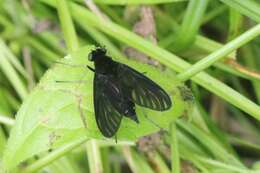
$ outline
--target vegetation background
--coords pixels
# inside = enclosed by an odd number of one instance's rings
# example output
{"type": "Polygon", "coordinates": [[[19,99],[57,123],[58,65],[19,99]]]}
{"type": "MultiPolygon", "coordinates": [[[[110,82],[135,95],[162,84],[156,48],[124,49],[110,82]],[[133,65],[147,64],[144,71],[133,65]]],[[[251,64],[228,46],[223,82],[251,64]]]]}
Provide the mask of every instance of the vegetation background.
{"type": "Polygon", "coordinates": [[[33,172],[70,173],[117,173],[121,172],[146,173],[160,172],[165,173],[194,173],[198,172],[209,173],[260,173],[260,106],[260,36],[260,2],[256,0],[96,0],[42,0],[38,1],[26,0],[0,0],[0,172],[17,172],[28,173],[33,172]],[[119,139],[117,144],[114,139],[104,140],[94,125],[85,129],[80,118],[87,120],[87,124],[95,124],[93,116],[85,116],[93,113],[91,98],[92,74],[81,69],[66,66],[66,64],[76,64],[87,63],[86,57],[93,45],[105,45],[112,57],[145,72],[163,87],[170,91],[174,104],[173,109],[164,114],[146,111],[139,113],[140,117],[147,113],[155,115],[153,120],[168,131],[160,131],[154,124],[141,117],[143,125],[138,126],[125,119],[119,133],[119,139]],[[86,72],[87,83],[82,86],[70,83],[52,84],[56,80],[72,81],[81,79],[86,72]],[[70,89],[67,93],[59,91],[70,89]],[[64,64],[54,63],[58,61],[66,63],[64,64]],[[82,105],[83,113],[78,109],[82,105]],[[73,95],[74,90],[80,92],[73,95]]]}

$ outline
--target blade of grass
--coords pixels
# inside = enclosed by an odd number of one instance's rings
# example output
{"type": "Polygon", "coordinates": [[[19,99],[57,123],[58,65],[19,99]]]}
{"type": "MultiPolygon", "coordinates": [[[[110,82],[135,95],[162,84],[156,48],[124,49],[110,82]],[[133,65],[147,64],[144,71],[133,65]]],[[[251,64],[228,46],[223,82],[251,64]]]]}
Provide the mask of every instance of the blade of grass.
{"type": "Polygon", "coordinates": [[[210,172],[206,166],[204,165],[206,164],[201,164],[201,162],[199,162],[196,158],[195,160],[193,154],[194,156],[194,154],[192,150],[190,150],[190,148],[186,146],[182,145],[179,145],[179,148],[181,155],[180,155],[183,160],[185,160],[189,161],[194,165],[200,170],[203,172],[201,173],[210,173],[210,172]]]}
{"type": "MultiPolygon", "coordinates": [[[[224,71],[243,78],[250,80],[258,80],[260,79],[258,75],[255,74],[257,73],[252,73],[252,71],[249,71],[245,68],[235,68],[239,66],[234,66],[228,65],[222,62],[218,62],[214,64],[214,66],[224,71]]],[[[224,45],[205,37],[197,34],[193,49],[197,49],[198,48],[209,53],[210,53],[222,47],[224,45]]],[[[155,8],[157,16],[158,15],[160,23],[166,19],[172,26],[173,30],[174,31],[178,28],[179,28],[179,25],[175,23],[175,21],[168,15],[163,12],[157,8],[156,9],[155,8]]],[[[175,37],[175,33],[173,32],[173,33],[169,35],[160,41],[159,44],[160,46],[165,47],[169,46],[173,41],[175,37]]],[[[235,51],[231,53],[226,57],[229,58],[236,59],[236,51],[235,51]]],[[[227,6],[222,6],[226,8],[227,10],[227,6]]]]}
{"type": "Polygon", "coordinates": [[[122,148],[122,152],[130,168],[133,173],[138,173],[138,169],[136,164],[133,158],[130,147],[129,146],[125,146],[122,148]]]}
{"type": "Polygon", "coordinates": [[[35,172],[39,170],[45,166],[49,164],[55,160],[63,156],[70,151],[79,146],[83,143],[86,142],[87,138],[83,138],[81,139],[76,141],[72,141],[72,142],[65,145],[51,152],[51,153],[44,157],[38,160],[24,169],[23,172],[26,173],[30,173],[35,172]]]}
{"type": "Polygon", "coordinates": [[[90,170],[90,173],[103,173],[104,170],[103,169],[101,157],[100,150],[98,144],[96,140],[92,139],[93,140],[88,141],[86,146],[87,148],[87,153],[90,170]]]}
{"type": "Polygon", "coordinates": [[[237,11],[231,8],[229,10],[229,29],[228,40],[232,40],[233,39],[240,34],[243,21],[243,18],[241,14],[237,11]]]}
{"type": "MultiPolygon", "coordinates": [[[[172,33],[166,37],[164,39],[160,40],[159,45],[163,47],[167,47],[173,43],[174,42],[175,34],[175,33],[180,27],[172,18],[172,17],[166,14],[160,10],[156,8],[156,14],[160,17],[160,21],[163,20],[165,20],[172,25],[172,33]]],[[[224,45],[220,43],[206,37],[199,35],[197,35],[195,40],[194,45],[195,46],[207,52],[212,52],[223,46],[224,45]]],[[[227,56],[230,58],[235,58],[236,56],[236,52],[233,52],[229,55],[227,56]]]]}
{"type": "MultiPolygon", "coordinates": [[[[7,90],[3,92],[5,92],[6,99],[4,100],[7,101],[10,105],[13,110],[18,110],[19,108],[21,103],[20,103],[19,99],[7,90]]],[[[12,115],[11,111],[9,115],[9,116],[12,115]]]]}
{"type": "Polygon", "coordinates": [[[197,159],[198,160],[204,163],[205,164],[207,164],[212,165],[216,167],[223,168],[226,170],[235,171],[235,172],[244,173],[257,173],[257,171],[252,171],[248,169],[244,168],[240,168],[239,166],[239,168],[235,166],[229,165],[225,163],[210,159],[199,156],[195,156],[197,159]]]}
{"type": "MultiPolygon", "coordinates": [[[[227,64],[220,61],[221,62],[216,62],[216,63],[212,65],[224,71],[243,78],[250,80],[260,80],[260,79],[259,75],[248,69],[242,66],[241,65],[241,69],[238,65],[234,66],[228,65],[227,64]]],[[[198,48],[204,51],[208,52],[212,52],[222,47],[223,45],[219,43],[202,36],[198,35],[194,44],[194,48],[198,48]]],[[[163,47],[165,47],[171,43],[174,38],[174,34],[172,34],[158,44],[162,46],[163,47]]],[[[236,59],[236,51],[234,51],[228,55],[227,56],[226,58],[229,58],[236,59]]]]}
{"type": "Polygon", "coordinates": [[[248,148],[256,152],[260,153],[260,146],[256,144],[243,139],[241,139],[237,137],[233,136],[230,136],[228,137],[231,144],[237,146],[243,147],[244,148],[248,148]]]}
{"type": "Polygon", "coordinates": [[[48,65],[49,65],[60,57],[59,55],[52,51],[48,48],[42,43],[37,39],[33,37],[29,37],[25,39],[25,42],[31,47],[40,52],[40,56],[41,55],[45,58],[39,59],[39,60],[43,62],[48,65]]]}
{"type": "MultiPolygon", "coordinates": [[[[256,74],[251,71],[246,69],[241,66],[241,68],[238,66],[234,66],[230,64],[228,65],[222,62],[221,62],[214,64],[214,66],[234,75],[250,80],[259,80],[259,78],[256,74]]],[[[209,53],[210,53],[222,47],[224,45],[205,37],[200,35],[196,35],[196,40],[192,49],[196,49],[198,48],[209,53]]],[[[169,25],[169,22],[172,26],[172,30],[175,31],[180,28],[178,24],[167,14],[166,14],[157,8],[156,9],[155,8],[156,12],[155,14],[157,14],[160,22],[163,22],[169,25]],[[167,21],[164,20],[168,19],[167,20],[167,21]]],[[[175,32],[173,32],[166,37],[162,38],[160,42],[159,43],[162,47],[166,47],[170,45],[174,40],[175,36],[175,32]]],[[[230,54],[229,54],[227,58],[231,58],[235,59],[236,57],[236,51],[235,51],[230,54]]],[[[214,9],[207,14],[206,17],[212,13],[218,9],[214,9]]],[[[226,7],[222,9],[228,9],[227,6],[223,5],[219,7],[226,7]]],[[[238,28],[241,22],[236,22],[237,26],[238,28]]],[[[240,19],[239,17],[238,20],[240,19]]]]}
{"type": "Polygon", "coordinates": [[[181,73],[177,76],[180,81],[185,81],[189,79],[193,76],[207,68],[216,62],[224,58],[229,54],[243,45],[260,35],[260,23],[249,30],[242,34],[238,37],[228,43],[221,48],[214,52],[209,55],[190,67],[185,71],[181,73]]]}
{"type": "Polygon", "coordinates": [[[101,149],[102,164],[105,171],[105,173],[112,173],[110,158],[110,153],[113,153],[111,152],[110,152],[109,147],[105,147],[101,149]]]}
{"type": "MultiPolygon", "coordinates": [[[[245,63],[250,67],[254,69],[255,69],[259,68],[257,66],[256,58],[254,54],[251,46],[246,46],[242,48],[243,52],[243,56],[245,60],[245,63]]],[[[252,85],[253,85],[256,96],[256,98],[259,104],[260,104],[260,81],[252,81],[252,85]]]]}
{"type": "Polygon", "coordinates": [[[65,56],[66,52],[65,46],[64,48],[61,43],[61,39],[56,33],[45,31],[47,32],[42,32],[38,34],[40,39],[47,43],[50,47],[58,53],[64,56],[65,56]]]}
{"type": "Polygon", "coordinates": [[[242,112],[238,110],[233,107],[228,107],[228,111],[232,113],[233,114],[236,121],[240,123],[239,124],[244,128],[243,132],[250,135],[248,136],[253,136],[255,139],[256,143],[260,143],[260,135],[259,131],[260,131],[258,127],[253,123],[251,123],[253,122],[249,120],[251,119],[246,118],[242,112]]]}
{"type": "Polygon", "coordinates": [[[158,152],[154,152],[153,154],[152,152],[152,158],[149,158],[149,160],[152,164],[154,168],[155,167],[156,172],[170,173],[170,171],[166,163],[158,152]]]}
{"type": "Polygon", "coordinates": [[[75,29],[73,24],[66,0],[56,0],[57,4],[57,8],[62,29],[64,36],[65,41],[68,49],[70,53],[71,52],[74,51],[78,49],[78,42],[75,29]]]}
{"type": "Polygon", "coordinates": [[[190,161],[191,163],[204,173],[210,173],[210,172],[207,167],[196,159],[194,159],[193,155],[196,153],[197,154],[201,156],[202,156],[202,155],[195,152],[190,148],[185,145],[184,145],[181,143],[180,142],[179,149],[180,153],[180,157],[184,160],[190,161]]]}
{"type": "Polygon", "coordinates": [[[122,172],[121,168],[122,169],[120,164],[115,163],[115,164],[112,165],[112,167],[113,173],[121,173],[122,172]]]}
{"type": "Polygon", "coordinates": [[[50,172],[59,173],[65,173],[63,172],[70,173],[80,173],[79,169],[76,168],[78,167],[75,167],[74,163],[69,160],[67,156],[63,157],[55,161],[55,162],[48,166],[48,167],[50,172]]]}
{"type": "Polygon", "coordinates": [[[188,47],[194,42],[199,28],[205,11],[208,3],[208,0],[190,0],[184,18],[183,22],[176,36],[176,38],[172,47],[172,51],[177,52],[183,50],[188,47]]]}
{"type": "Polygon", "coordinates": [[[180,160],[179,156],[178,141],[176,131],[176,122],[172,122],[174,123],[171,123],[171,167],[172,173],[179,173],[181,172],[180,167],[180,160]]]}
{"type": "MultiPolygon", "coordinates": [[[[13,113],[13,110],[17,110],[17,107],[13,104],[13,100],[16,99],[14,95],[8,90],[10,89],[6,87],[2,87],[1,85],[0,90],[0,114],[10,117],[12,117],[13,113]]],[[[1,78],[0,80],[1,82],[1,78]]]]}
{"type": "Polygon", "coordinates": [[[219,15],[226,11],[228,8],[224,5],[220,5],[222,6],[215,6],[217,7],[213,9],[206,14],[203,19],[202,23],[204,24],[208,22],[219,15]]]}
{"type": "Polygon", "coordinates": [[[142,155],[138,154],[136,151],[129,147],[123,147],[122,151],[129,165],[132,172],[135,173],[145,172],[146,173],[154,173],[154,172],[146,161],[142,155]]]}
{"type": "MultiPolygon", "coordinates": [[[[178,128],[177,132],[176,130],[178,141],[178,147],[180,155],[179,155],[182,159],[183,157],[183,152],[182,154],[181,149],[184,145],[186,148],[190,148],[188,149],[193,152],[206,157],[206,156],[210,156],[205,151],[201,145],[198,145],[197,141],[193,138],[189,137],[191,136],[186,134],[188,133],[186,132],[182,129],[178,128]]],[[[166,137],[166,141],[168,145],[171,145],[171,139],[168,139],[171,137],[167,138],[166,137]]]]}
{"type": "Polygon", "coordinates": [[[259,73],[254,71],[250,70],[250,68],[242,66],[239,66],[237,64],[239,63],[235,64],[238,66],[237,67],[242,67],[239,69],[233,67],[229,67],[231,66],[220,62],[216,62],[213,66],[214,66],[220,69],[221,70],[222,70],[238,77],[239,77],[249,80],[256,81],[260,81],[260,77],[259,73]]]}
{"type": "Polygon", "coordinates": [[[180,127],[184,129],[191,134],[205,146],[213,155],[216,158],[220,160],[228,163],[232,165],[236,165],[237,167],[241,167],[241,168],[245,167],[234,155],[228,152],[222,143],[210,134],[207,133],[198,128],[192,124],[187,124],[189,123],[179,120],[177,122],[178,127],[180,127]]]}
{"type": "Polygon", "coordinates": [[[218,140],[222,142],[222,143],[229,152],[235,154],[235,153],[232,147],[229,143],[227,139],[226,140],[226,135],[217,127],[216,123],[214,123],[210,116],[206,111],[202,105],[197,101],[196,102],[196,109],[198,109],[200,115],[204,120],[207,125],[207,128],[210,130],[211,134],[217,138],[218,138],[218,140]]]}
{"type": "MultiPolygon", "coordinates": [[[[217,42],[202,36],[198,35],[196,37],[196,42],[195,40],[194,46],[195,46],[201,49],[207,51],[205,52],[210,52],[210,53],[215,51],[223,47],[224,45],[225,44],[221,44],[217,42]]],[[[237,59],[236,58],[236,51],[231,52],[228,56],[227,54],[227,58],[237,59]]]]}
{"type": "MultiPolygon", "coordinates": [[[[3,71],[8,79],[11,83],[14,88],[18,94],[19,96],[22,100],[25,99],[26,95],[27,95],[27,91],[25,86],[18,75],[13,67],[9,62],[6,57],[7,55],[3,53],[6,51],[0,51],[0,67],[3,71]]],[[[6,46],[5,45],[4,41],[1,38],[0,41],[0,50],[4,50],[6,46]]]]}
{"type": "Polygon", "coordinates": [[[15,56],[10,50],[7,46],[8,45],[4,44],[2,45],[4,49],[0,49],[5,52],[6,56],[7,59],[8,57],[8,59],[17,70],[18,72],[24,76],[24,77],[29,78],[29,75],[19,61],[15,56]]]}
{"type": "Polygon", "coordinates": [[[255,22],[260,22],[260,6],[259,2],[256,2],[252,0],[220,0],[221,1],[230,7],[235,9],[241,13],[247,16],[253,20],[257,21],[255,22]]]}
{"type": "Polygon", "coordinates": [[[114,21],[119,24],[126,27],[131,27],[128,25],[130,25],[127,21],[123,20],[124,19],[120,17],[122,16],[119,16],[117,12],[109,6],[100,4],[99,6],[103,13],[104,13],[109,16],[110,19],[111,17],[112,21],[114,21]]]}

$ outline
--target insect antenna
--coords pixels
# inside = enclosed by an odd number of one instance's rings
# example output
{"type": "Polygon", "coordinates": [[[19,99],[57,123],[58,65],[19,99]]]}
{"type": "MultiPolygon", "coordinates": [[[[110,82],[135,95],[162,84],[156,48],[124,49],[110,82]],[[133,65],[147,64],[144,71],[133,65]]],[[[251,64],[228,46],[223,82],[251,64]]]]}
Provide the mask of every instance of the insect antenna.
{"type": "Polygon", "coordinates": [[[51,61],[56,64],[61,64],[66,66],[75,67],[79,67],[86,68],[87,66],[88,65],[76,64],[68,64],[63,62],[57,61],[51,61]]]}
{"type": "Polygon", "coordinates": [[[91,68],[93,67],[87,66],[88,69],[95,73],[95,69],[91,68]]]}
{"type": "Polygon", "coordinates": [[[55,80],[56,83],[85,83],[88,81],[84,80],[79,80],[67,81],[59,80],[55,80]]]}

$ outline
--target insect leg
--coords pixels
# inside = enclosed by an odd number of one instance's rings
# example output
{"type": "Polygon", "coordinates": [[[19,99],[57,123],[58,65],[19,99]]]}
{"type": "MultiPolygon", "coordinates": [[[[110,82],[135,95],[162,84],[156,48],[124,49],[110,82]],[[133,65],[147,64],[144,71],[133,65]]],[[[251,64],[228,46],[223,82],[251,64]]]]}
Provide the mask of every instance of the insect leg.
{"type": "Polygon", "coordinates": [[[87,66],[88,69],[95,73],[95,69],[91,68],[93,67],[87,66]]]}

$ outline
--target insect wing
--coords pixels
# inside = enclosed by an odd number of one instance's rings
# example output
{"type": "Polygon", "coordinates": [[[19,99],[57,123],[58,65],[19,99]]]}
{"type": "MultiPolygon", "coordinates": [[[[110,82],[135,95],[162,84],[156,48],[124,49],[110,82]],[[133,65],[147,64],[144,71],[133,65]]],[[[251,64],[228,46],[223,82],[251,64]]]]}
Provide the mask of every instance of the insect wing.
{"type": "Polygon", "coordinates": [[[155,110],[162,111],[166,110],[170,108],[172,104],[171,100],[168,94],[157,84],[147,77],[145,76],[141,73],[133,69],[126,65],[122,64],[118,65],[118,71],[119,79],[122,83],[123,89],[128,90],[123,92],[131,92],[132,101],[139,105],[145,107],[155,110]]]}
{"type": "Polygon", "coordinates": [[[97,125],[102,134],[106,137],[110,137],[114,136],[118,129],[119,129],[122,117],[122,116],[116,109],[113,105],[118,104],[117,102],[119,102],[121,97],[121,93],[117,86],[112,82],[110,81],[108,77],[103,75],[95,74],[94,79],[94,103],[95,117],[97,125]],[[110,99],[113,98],[112,100],[110,99]]]}

